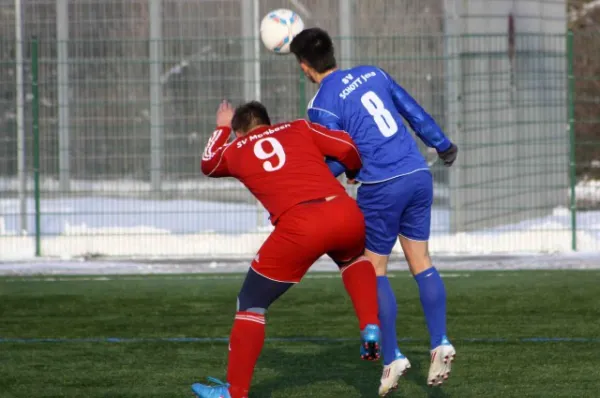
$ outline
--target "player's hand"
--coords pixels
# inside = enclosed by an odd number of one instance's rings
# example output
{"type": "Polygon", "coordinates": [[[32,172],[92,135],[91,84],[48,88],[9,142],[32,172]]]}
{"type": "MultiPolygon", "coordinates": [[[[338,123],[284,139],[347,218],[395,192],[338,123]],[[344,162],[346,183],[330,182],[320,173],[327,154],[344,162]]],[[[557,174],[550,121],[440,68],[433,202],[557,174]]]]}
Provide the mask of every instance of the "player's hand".
{"type": "Polygon", "coordinates": [[[357,176],[359,171],[357,170],[346,170],[345,173],[345,175],[347,179],[347,184],[351,185],[355,185],[359,184],[359,182],[355,180],[357,176]]]}
{"type": "Polygon", "coordinates": [[[443,162],[446,167],[451,167],[454,162],[457,158],[458,148],[455,144],[451,144],[450,148],[443,152],[438,152],[438,155],[443,162]]]}
{"type": "Polygon", "coordinates": [[[217,111],[216,116],[216,126],[230,126],[234,113],[234,108],[227,100],[223,100],[220,104],[217,111]]]}

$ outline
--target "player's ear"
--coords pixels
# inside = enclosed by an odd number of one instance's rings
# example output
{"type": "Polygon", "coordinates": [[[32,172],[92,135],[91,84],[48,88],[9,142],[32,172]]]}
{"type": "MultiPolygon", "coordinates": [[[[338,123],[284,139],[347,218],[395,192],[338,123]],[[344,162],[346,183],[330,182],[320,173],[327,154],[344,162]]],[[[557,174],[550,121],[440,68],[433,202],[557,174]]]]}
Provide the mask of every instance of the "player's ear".
{"type": "Polygon", "coordinates": [[[300,66],[303,71],[306,75],[310,75],[311,73],[312,68],[303,61],[300,61],[300,66]]]}
{"type": "Polygon", "coordinates": [[[316,82],[315,77],[315,73],[316,73],[314,69],[305,63],[303,61],[300,65],[302,70],[303,70],[304,75],[312,82],[314,83],[316,82]]]}

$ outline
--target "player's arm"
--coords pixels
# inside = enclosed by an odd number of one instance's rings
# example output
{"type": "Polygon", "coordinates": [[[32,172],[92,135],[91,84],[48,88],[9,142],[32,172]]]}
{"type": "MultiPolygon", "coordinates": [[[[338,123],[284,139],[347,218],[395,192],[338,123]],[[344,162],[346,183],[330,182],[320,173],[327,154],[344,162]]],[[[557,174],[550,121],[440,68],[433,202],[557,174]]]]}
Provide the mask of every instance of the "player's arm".
{"type": "Polygon", "coordinates": [[[228,145],[228,140],[231,133],[231,128],[227,126],[221,126],[216,129],[211,136],[205,148],[202,156],[201,167],[202,172],[207,176],[216,178],[221,177],[226,177],[231,175],[228,169],[226,158],[224,156],[224,152],[228,145]]]}
{"type": "MultiPolygon", "coordinates": [[[[309,120],[313,123],[316,123],[325,127],[331,130],[342,130],[342,129],[339,117],[326,109],[315,107],[309,107],[307,112],[309,120]]],[[[344,165],[338,161],[330,157],[326,157],[326,163],[334,176],[337,177],[346,171],[344,165]]]]}
{"type": "Polygon", "coordinates": [[[399,112],[408,122],[417,135],[426,145],[439,151],[443,151],[447,149],[451,146],[451,142],[445,135],[435,121],[418,103],[410,94],[394,81],[390,80],[392,96],[395,104],[399,112]]]}
{"type": "Polygon", "coordinates": [[[362,162],[357,148],[348,133],[340,130],[331,130],[319,124],[306,122],[308,129],[313,133],[312,138],[316,145],[325,157],[335,159],[344,169],[348,178],[353,179],[356,175],[362,166],[362,162]]]}
{"type": "Polygon", "coordinates": [[[449,140],[435,121],[418,103],[414,98],[386,73],[381,71],[389,82],[393,100],[398,111],[409,124],[413,130],[417,135],[428,147],[435,148],[441,158],[446,166],[451,166],[457,157],[458,148],[449,140]]]}
{"type": "Polygon", "coordinates": [[[392,95],[396,107],[400,113],[408,122],[417,135],[426,145],[439,151],[443,151],[449,148],[451,143],[434,120],[418,103],[411,95],[392,79],[388,77],[390,82],[392,95]]]}

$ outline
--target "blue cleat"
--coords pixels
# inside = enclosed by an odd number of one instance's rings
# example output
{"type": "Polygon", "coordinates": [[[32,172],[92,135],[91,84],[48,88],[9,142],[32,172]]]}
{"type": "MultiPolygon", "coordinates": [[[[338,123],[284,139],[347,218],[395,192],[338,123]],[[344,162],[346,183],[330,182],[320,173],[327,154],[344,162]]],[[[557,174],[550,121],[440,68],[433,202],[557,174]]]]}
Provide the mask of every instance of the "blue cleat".
{"type": "Polygon", "coordinates": [[[379,359],[380,355],[380,329],[378,325],[368,324],[361,332],[361,346],[360,351],[361,359],[371,361],[375,361],[379,359]]]}
{"type": "Polygon", "coordinates": [[[195,395],[200,398],[231,398],[231,396],[228,389],[230,384],[224,383],[216,378],[208,377],[208,380],[217,385],[211,386],[198,383],[193,384],[191,388],[195,395]]]}

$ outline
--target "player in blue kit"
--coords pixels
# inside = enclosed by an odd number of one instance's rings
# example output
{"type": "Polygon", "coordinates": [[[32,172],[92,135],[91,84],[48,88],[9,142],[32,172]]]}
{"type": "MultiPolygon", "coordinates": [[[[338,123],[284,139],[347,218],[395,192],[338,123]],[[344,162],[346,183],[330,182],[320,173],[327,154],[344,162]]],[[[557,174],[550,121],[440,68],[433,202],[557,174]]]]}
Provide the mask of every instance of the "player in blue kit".
{"type": "MultiPolygon", "coordinates": [[[[410,368],[410,363],[398,348],[396,333],[397,306],[395,297],[386,274],[389,256],[398,236],[411,271],[419,287],[421,301],[430,335],[431,362],[427,384],[438,385],[448,378],[456,351],[446,336],[446,296],[444,284],[436,268],[432,266],[428,251],[433,190],[433,180],[426,161],[420,152],[415,141],[402,122],[404,118],[427,147],[435,148],[446,166],[451,166],[457,155],[457,148],[444,134],[429,114],[401,87],[385,71],[373,66],[359,66],[345,70],[338,69],[331,39],[325,30],[310,28],[299,33],[292,41],[291,48],[306,76],[314,83],[319,84],[319,89],[308,105],[308,117],[311,121],[333,129],[347,131],[357,145],[364,165],[353,182],[360,183],[357,200],[366,220],[366,255],[375,266],[378,282],[378,297],[384,366],[379,393],[382,397],[397,387],[399,378],[410,368]]],[[[337,176],[344,172],[343,166],[334,160],[327,160],[331,171],[337,176]]]]}

